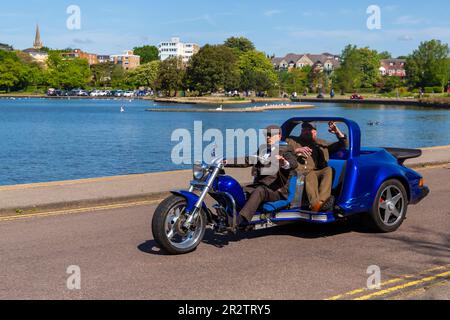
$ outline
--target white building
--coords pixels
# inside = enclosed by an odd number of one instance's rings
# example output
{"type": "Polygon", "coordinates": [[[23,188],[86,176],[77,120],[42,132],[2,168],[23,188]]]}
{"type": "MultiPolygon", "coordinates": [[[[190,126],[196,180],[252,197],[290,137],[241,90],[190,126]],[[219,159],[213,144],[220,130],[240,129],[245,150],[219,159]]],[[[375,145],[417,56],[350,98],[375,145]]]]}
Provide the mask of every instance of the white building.
{"type": "Polygon", "coordinates": [[[170,42],[161,42],[158,46],[159,52],[159,56],[162,61],[172,57],[182,57],[183,62],[187,63],[194,54],[198,52],[200,48],[197,44],[191,43],[182,43],[179,38],[172,38],[170,42]]]}

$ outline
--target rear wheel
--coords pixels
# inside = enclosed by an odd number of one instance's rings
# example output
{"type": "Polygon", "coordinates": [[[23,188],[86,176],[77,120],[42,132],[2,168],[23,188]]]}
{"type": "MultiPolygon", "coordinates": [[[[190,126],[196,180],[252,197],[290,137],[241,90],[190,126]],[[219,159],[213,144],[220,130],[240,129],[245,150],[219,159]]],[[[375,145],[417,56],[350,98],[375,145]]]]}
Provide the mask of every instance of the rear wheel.
{"type": "Polygon", "coordinates": [[[402,183],[397,180],[390,180],[383,183],[378,192],[371,210],[366,218],[367,225],[373,230],[377,232],[387,233],[396,231],[402,224],[406,218],[408,203],[407,193],[402,183]]]}
{"type": "Polygon", "coordinates": [[[155,212],[152,223],[152,229],[155,240],[160,247],[168,253],[173,255],[184,254],[194,251],[202,241],[206,230],[206,214],[202,211],[190,229],[185,229],[184,224],[188,218],[186,211],[187,204],[186,199],[178,196],[171,196],[159,205],[155,212]]]}

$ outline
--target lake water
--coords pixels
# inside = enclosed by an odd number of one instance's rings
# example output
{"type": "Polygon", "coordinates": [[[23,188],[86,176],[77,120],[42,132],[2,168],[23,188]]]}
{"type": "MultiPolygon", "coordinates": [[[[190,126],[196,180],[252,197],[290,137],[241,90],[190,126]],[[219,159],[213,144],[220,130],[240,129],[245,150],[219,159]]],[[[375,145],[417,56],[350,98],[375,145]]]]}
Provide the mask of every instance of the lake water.
{"type": "Polygon", "coordinates": [[[428,109],[412,107],[372,105],[367,106],[327,103],[317,104],[318,108],[309,110],[297,110],[275,111],[263,113],[155,113],[145,112],[146,108],[156,107],[189,108],[194,106],[156,104],[152,101],[76,100],[19,99],[14,100],[0,99],[0,185],[6,185],[142,173],[183,169],[171,162],[171,152],[176,143],[171,141],[172,132],[180,127],[192,130],[194,121],[203,121],[203,129],[216,128],[221,130],[239,128],[262,128],[270,124],[281,124],[289,118],[302,115],[311,116],[340,116],[349,118],[358,122],[363,130],[363,146],[424,147],[450,145],[450,110],[428,109]],[[380,126],[369,126],[368,121],[378,121],[380,126]],[[120,113],[121,106],[125,106],[126,112],[120,113]]]}

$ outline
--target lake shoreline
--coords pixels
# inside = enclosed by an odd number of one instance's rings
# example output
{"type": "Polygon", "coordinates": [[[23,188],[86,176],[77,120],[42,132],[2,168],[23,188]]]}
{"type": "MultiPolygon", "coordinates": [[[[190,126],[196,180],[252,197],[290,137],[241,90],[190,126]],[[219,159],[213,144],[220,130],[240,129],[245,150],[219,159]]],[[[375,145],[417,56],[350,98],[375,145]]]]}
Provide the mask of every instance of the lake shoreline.
{"type": "Polygon", "coordinates": [[[294,102],[302,102],[329,103],[357,104],[378,104],[391,105],[412,106],[423,107],[433,109],[450,109],[450,99],[400,99],[378,98],[374,98],[361,100],[357,100],[337,98],[332,99],[330,98],[321,99],[317,98],[311,98],[306,98],[291,99],[294,102]]]}
{"type": "Polygon", "coordinates": [[[241,112],[246,113],[259,113],[267,111],[287,110],[291,110],[312,109],[316,107],[312,105],[266,105],[268,106],[263,106],[240,108],[231,108],[227,109],[223,108],[213,109],[190,109],[168,108],[150,108],[145,110],[148,112],[178,112],[182,113],[186,112],[195,113],[237,113],[241,112]]]}
{"type": "Polygon", "coordinates": [[[204,97],[188,98],[177,97],[173,98],[137,97],[128,98],[120,97],[85,97],[73,96],[67,97],[39,95],[5,94],[0,94],[0,100],[31,99],[69,100],[113,100],[117,101],[124,100],[136,100],[153,101],[157,103],[182,104],[205,105],[233,105],[257,103],[291,102],[308,103],[331,103],[354,104],[381,104],[388,105],[411,106],[421,107],[433,109],[450,109],[450,98],[426,98],[422,99],[400,98],[370,98],[362,100],[354,100],[347,98],[326,98],[322,99],[311,97],[290,99],[282,98],[251,98],[240,100],[229,98],[204,97]]]}

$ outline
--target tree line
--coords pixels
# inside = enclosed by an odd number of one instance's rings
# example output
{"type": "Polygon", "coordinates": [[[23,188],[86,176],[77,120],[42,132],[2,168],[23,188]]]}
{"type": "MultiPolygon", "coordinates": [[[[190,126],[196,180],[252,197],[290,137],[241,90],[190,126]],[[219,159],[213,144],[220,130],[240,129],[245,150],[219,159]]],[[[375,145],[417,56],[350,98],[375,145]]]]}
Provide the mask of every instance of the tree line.
{"type": "Polygon", "coordinates": [[[108,63],[89,66],[88,61],[81,59],[64,59],[62,55],[63,51],[44,49],[50,54],[45,66],[32,60],[28,54],[18,51],[8,51],[0,50],[0,91],[8,92],[45,90],[50,87],[63,89],[82,88],[102,88],[125,89],[149,88],[160,91],[167,95],[175,95],[180,91],[199,96],[219,92],[237,90],[247,92],[251,91],[276,97],[282,93],[303,92],[324,92],[332,89],[344,92],[362,91],[373,92],[390,92],[399,88],[406,90],[431,87],[443,89],[448,84],[450,76],[450,50],[448,45],[437,40],[424,42],[406,58],[406,78],[382,76],[379,71],[381,59],[392,58],[389,53],[349,45],[342,50],[340,67],[332,72],[308,66],[289,70],[275,70],[270,57],[258,50],[250,40],[242,37],[232,37],[219,45],[205,45],[191,59],[186,65],[180,58],[173,58],[159,62],[158,49],[154,46],[146,46],[134,48],[136,54],[140,55],[142,64],[137,69],[126,71],[119,65],[108,63]]]}

